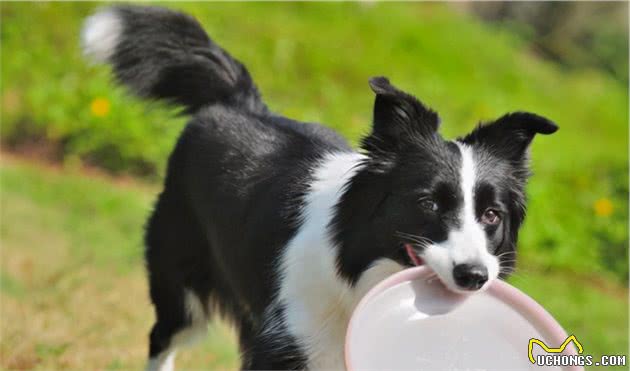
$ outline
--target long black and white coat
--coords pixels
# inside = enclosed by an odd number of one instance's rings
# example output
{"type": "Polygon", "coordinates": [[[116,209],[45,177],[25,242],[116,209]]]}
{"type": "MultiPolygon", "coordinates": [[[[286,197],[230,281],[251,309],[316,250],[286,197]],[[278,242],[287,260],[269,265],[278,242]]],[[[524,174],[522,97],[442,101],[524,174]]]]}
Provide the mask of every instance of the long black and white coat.
{"type": "Polygon", "coordinates": [[[376,282],[411,265],[427,264],[445,285],[454,291],[467,292],[483,289],[489,282],[510,272],[514,264],[517,235],[525,215],[525,186],[528,175],[527,148],[536,133],[552,134],[558,127],[544,117],[522,112],[508,114],[455,141],[445,141],[438,133],[439,116],[412,96],[392,86],[386,78],[372,78],[369,85],[376,94],[372,132],[363,139],[360,152],[353,150],[339,135],[324,126],[292,120],[269,111],[245,67],[210,40],[195,19],[173,11],[151,7],[118,6],[106,8],[87,19],[82,35],[84,51],[95,60],[111,64],[116,79],[141,97],[166,100],[183,107],[191,118],[171,154],[164,186],[147,226],[145,255],[156,322],[150,334],[149,369],[171,370],[176,348],[204,332],[209,317],[216,312],[232,320],[238,329],[243,369],[344,369],[343,344],[348,319],[357,302],[376,282]]]}

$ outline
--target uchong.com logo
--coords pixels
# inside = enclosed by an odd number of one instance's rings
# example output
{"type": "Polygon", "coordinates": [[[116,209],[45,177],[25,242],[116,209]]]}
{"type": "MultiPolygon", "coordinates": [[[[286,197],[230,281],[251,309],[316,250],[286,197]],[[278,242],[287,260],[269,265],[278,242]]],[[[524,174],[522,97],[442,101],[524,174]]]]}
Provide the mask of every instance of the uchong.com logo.
{"type": "Polygon", "coordinates": [[[591,355],[585,354],[582,344],[578,341],[575,335],[569,335],[566,339],[559,347],[555,348],[550,347],[542,341],[535,338],[530,338],[528,346],[528,356],[531,363],[541,366],[554,366],[558,367],[575,366],[626,366],[626,355],[603,355],[598,358],[591,355]],[[577,354],[565,354],[563,353],[567,347],[572,341],[576,348],[577,354]],[[534,344],[538,345],[543,349],[546,354],[533,355],[534,344]]]}

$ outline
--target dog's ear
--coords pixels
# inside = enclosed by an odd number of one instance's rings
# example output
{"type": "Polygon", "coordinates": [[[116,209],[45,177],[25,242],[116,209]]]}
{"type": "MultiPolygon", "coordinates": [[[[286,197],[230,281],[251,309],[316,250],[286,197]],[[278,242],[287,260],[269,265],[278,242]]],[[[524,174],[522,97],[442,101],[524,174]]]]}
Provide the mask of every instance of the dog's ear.
{"type": "Polygon", "coordinates": [[[513,162],[519,162],[527,157],[527,150],[535,135],[538,134],[552,134],[558,130],[558,126],[550,120],[541,116],[532,113],[524,112],[509,113],[490,123],[478,126],[474,131],[462,139],[462,142],[472,145],[479,145],[486,148],[495,155],[513,162]]]}
{"type": "Polygon", "coordinates": [[[414,135],[431,135],[436,132],[439,124],[439,117],[435,112],[425,106],[413,96],[402,91],[391,85],[388,79],[384,77],[374,77],[369,80],[369,84],[371,88],[376,94],[373,115],[373,129],[371,135],[377,137],[382,141],[390,145],[396,145],[400,142],[414,135]]]}

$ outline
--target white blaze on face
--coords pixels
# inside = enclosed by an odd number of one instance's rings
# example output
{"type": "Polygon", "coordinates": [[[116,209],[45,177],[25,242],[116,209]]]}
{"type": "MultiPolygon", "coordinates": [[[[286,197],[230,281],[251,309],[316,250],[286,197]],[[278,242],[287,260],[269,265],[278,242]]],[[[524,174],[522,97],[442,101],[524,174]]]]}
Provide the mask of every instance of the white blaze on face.
{"type": "Polygon", "coordinates": [[[443,282],[451,289],[455,291],[462,291],[455,282],[453,275],[453,268],[460,264],[474,264],[484,266],[488,271],[488,281],[482,289],[498,276],[499,270],[498,259],[488,251],[486,235],[482,225],[477,220],[475,216],[475,208],[474,191],[476,179],[476,172],[472,148],[464,144],[456,142],[461,152],[462,165],[460,171],[460,184],[463,197],[463,203],[459,217],[459,228],[449,231],[447,240],[427,246],[422,255],[423,259],[438,275],[443,282]]]}

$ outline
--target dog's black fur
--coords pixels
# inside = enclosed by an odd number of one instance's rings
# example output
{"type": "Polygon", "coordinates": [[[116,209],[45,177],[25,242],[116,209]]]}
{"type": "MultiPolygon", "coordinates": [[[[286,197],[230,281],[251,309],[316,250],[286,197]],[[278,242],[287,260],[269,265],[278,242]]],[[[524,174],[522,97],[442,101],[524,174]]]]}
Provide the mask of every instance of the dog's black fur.
{"type": "MultiPolygon", "coordinates": [[[[148,223],[146,233],[146,263],[149,274],[150,294],[158,317],[150,335],[150,358],[155,358],[168,349],[175,334],[192,324],[185,293],[191,291],[203,303],[214,302],[220,313],[232,319],[238,327],[244,369],[298,369],[308,367],[308,359],[299,340],[282,328],[283,306],[271,306],[281,281],[275,262],[303,222],[301,210],[316,165],[328,153],[353,151],[343,138],[324,126],[299,122],[274,114],[264,103],[246,68],[212,41],[192,17],[168,10],[150,7],[117,6],[106,10],[118,20],[114,48],[101,56],[112,65],[116,79],[142,97],[167,100],[184,108],[191,118],[170,156],[164,187],[148,223]],[[272,341],[261,335],[264,322],[275,317],[277,338],[272,341]]],[[[457,178],[462,159],[456,143],[443,140],[438,133],[439,116],[408,94],[393,87],[386,78],[374,78],[370,84],[376,95],[373,132],[361,142],[366,157],[357,173],[347,185],[331,221],[340,276],[352,286],[375,260],[386,257],[406,266],[413,265],[402,248],[399,230],[437,242],[447,240],[449,230],[461,224],[457,217],[462,202],[457,178]],[[431,206],[440,205],[440,216],[418,207],[417,198],[432,194],[431,206]]],[[[501,258],[503,269],[512,267],[515,249],[517,233],[525,215],[525,184],[528,176],[526,149],[536,133],[550,134],[558,128],[552,122],[530,113],[515,113],[478,128],[460,141],[475,148],[479,166],[478,177],[483,181],[476,191],[477,213],[483,214],[485,205],[494,205],[504,212],[502,224],[486,228],[490,251],[501,258]]],[[[206,318],[211,315],[209,306],[204,308],[206,318]]]]}

